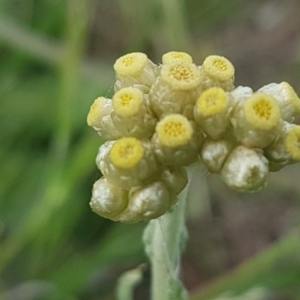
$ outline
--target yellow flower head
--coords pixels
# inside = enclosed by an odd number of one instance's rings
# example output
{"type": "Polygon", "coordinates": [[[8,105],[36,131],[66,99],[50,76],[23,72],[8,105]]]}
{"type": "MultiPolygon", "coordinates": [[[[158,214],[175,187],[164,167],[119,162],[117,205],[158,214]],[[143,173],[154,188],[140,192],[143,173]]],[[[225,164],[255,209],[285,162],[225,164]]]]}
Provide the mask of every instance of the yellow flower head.
{"type": "Polygon", "coordinates": [[[209,88],[203,92],[197,101],[196,108],[198,111],[198,113],[206,117],[208,117],[217,114],[226,108],[228,101],[225,91],[221,88],[215,87],[211,87],[213,88],[209,88]]]}
{"type": "Polygon", "coordinates": [[[175,90],[187,90],[196,88],[200,84],[201,78],[200,71],[195,64],[191,63],[176,62],[164,65],[163,64],[161,71],[161,78],[175,90]]]}
{"type": "Polygon", "coordinates": [[[163,64],[173,63],[178,62],[176,63],[180,62],[193,63],[193,61],[192,57],[188,54],[184,52],[180,52],[172,51],[167,53],[166,53],[162,56],[162,60],[163,64]]]}
{"type": "Polygon", "coordinates": [[[156,129],[157,136],[160,141],[162,145],[172,148],[174,148],[185,145],[191,140],[193,133],[193,128],[191,124],[185,116],[178,114],[170,114],[164,118],[157,124],[156,129]]]}
{"type": "Polygon", "coordinates": [[[269,130],[274,127],[279,123],[281,117],[280,114],[280,110],[278,104],[274,98],[265,94],[261,93],[256,93],[245,101],[244,107],[244,111],[246,120],[256,128],[262,130],[269,130]]]}
{"type": "Polygon", "coordinates": [[[139,89],[131,87],[127,87],[129,88],[124,88],[119,91],[114,95],[113,100],[113,106],[116,114],[123,117],[129,117],[134,115],[138,112],[143,100],[143,95],[141,91],[139,89]]]}
{"type": "Polygon", "coordinates": [[[287,150],[293,159],[299,161],[300,159],[300,127],[299,125],[295,125],[287,134],[285,140],[285,146],[287,150]]]}
{"type": "Polygon", "coordinates": [[[299,114],[300,110],[300,98],[299,100],[298,96],[291,85],[286,82],[282,82],[281,84],[286,94],[288,100],[289,98],[290,102],[294,108],[299,114]]]}
{"type": "Polygon", "coordinates": [[[146,54],[138,52],[134,52],[136,53],[131,53],[123,56],[116,60],[115,64],[114,65],[114,69],[116,73],[122,76],[135,76],[139,74],[146,65],[147,63],[147,59],[148,59],[146,54]]]}
{"type": "Polygon", "coordinates": [[[221,81],[226,81],[234,77],[235,70],[234,67],[230,61],[224,57],[215,55],[212,55],[207,57],[204,61],[202,66],[206,74],[213,79],[221,81]]]}
{"type": "Polygon", "coordinates": [[[92,127],[97,125],[103,116],[103,106],[105,99],[104,97],[100,97],[96,99],[90,108],[90,110],[87,117],[87,124],[92,127]]]}
{"type": "Polygon", "coordinates": [[[134,167],[143,159],[145,150],[142,144],[138,139],[131,137],[125,137],[116,141],[113,146],[111,150],[109,155],[110,155],[111,162],[117,167],[125,169],[129,169],[134,167]]]}

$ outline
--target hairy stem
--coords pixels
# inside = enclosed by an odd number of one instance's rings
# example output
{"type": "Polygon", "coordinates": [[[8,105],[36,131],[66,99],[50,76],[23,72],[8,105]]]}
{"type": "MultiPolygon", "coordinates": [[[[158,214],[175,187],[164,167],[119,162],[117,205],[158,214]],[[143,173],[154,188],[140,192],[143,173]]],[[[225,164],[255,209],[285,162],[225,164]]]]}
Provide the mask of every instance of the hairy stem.
{"type": "MultiPolygon", "coordinates": [[[[180,275],[181,253],[184,247],[187,238],[187,234],[185,224],[185,212],[188,187],[186,187],[179,196],[178,204],[169,212],[157,219],[150,221],[145,230],[144,237],[145,248],[151,262],[152,278],[152,286],[151,290],[152,294],[152,300],[182,300],[187,299],[187,294],[180,280],[180,275]]],[[[189,170],[189,178],[191,175],[191,170],[189,170]]]]}

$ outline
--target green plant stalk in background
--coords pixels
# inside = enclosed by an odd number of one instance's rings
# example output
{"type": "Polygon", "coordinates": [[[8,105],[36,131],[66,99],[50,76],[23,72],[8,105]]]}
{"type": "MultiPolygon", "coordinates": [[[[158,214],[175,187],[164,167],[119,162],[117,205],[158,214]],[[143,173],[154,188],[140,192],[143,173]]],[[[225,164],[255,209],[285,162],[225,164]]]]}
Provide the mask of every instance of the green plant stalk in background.
{"type": "Polygon", "coordinates": [[[144,267],[140,266],[132,270],[130,270],[122,274],[118,280],[117,293],[117,299],[120,300],[132,300],[134,296],[134,288],[142,281],[143,277],[143,268],[144,267]]]}

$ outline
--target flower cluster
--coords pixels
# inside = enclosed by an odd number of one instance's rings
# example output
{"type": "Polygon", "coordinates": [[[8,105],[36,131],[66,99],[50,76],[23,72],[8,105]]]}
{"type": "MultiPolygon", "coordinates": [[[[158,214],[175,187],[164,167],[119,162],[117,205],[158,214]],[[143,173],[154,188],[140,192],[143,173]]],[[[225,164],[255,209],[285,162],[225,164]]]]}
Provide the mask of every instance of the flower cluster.
{"type": "Polygon", "coordinates": [[[106,141],[100,148],[95,162],[103,175],[94,185],[91,203],[92,210],[101,216],[117,221],[132,223],[159,217],[167,211],[177,200],[177,196],[187,184],[187,175],[184,167],[200,160],[210,173],[217,173],[230,188],[243,192],[256,192],[266,186],[270,171],[277,171],[286,165],[300,161],[300,126],[292,123],[300,113],[300,100],[291,86],[287,82],[267,84],[255,92],[249,87],[234,87],[235,68],[229,60],[221,56],[212,55],[206,58],[201,66],[196,65],[189,54],[181,52],[168,52],[162,56],[162,64],[156,65],[143,53],[131,53],[118,58],[114,65],[116,74],[115,93],[112,99],[101,97],[97,98],[91,107],[87,119],[88,125],[94,128],[106,141]]]}

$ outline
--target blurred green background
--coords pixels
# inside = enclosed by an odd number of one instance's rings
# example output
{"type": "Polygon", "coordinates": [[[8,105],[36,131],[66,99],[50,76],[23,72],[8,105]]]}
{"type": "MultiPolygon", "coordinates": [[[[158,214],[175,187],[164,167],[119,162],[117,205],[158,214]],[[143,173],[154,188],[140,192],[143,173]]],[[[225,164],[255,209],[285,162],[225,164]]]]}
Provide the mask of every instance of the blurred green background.
{"type": "MultiPolygon", "coordinates": [[[[0,299],[9,300],[63,299],[114,300],[117,281],[122,273],[147,262],[141,240],[144,224],[127,225],[115,223],[99,217],[90,211],[89,204],[92,185],[101,176],[94,163],[98,148],[103,141],[86,123],[86,117],[93,100],[100,95],[112,96],[114,82],[113,63],[120,56],[132,51],[144,51],[154,62],[159,63],[163,53],[173,50],[185,51],[191,54],[197,64],[201,64],[205,56],[212,54],[224,55],[232,61],[236,68],[236,85],[249,85],[255,90],[267,83],[288,81],[300,95],[300,4],[298,0],[252,0],[186,0],[0,0],[0,272],[1,276],[0,299]]],[[[300,300],[300,204],[299,165],[294,165],[270,176],[269,186],[259,194],[244,195],[228,190],[218,178],[201,171],[196,177],[190,194],[188,224],[190,238],[183,259],[183,279],[194,300],[211,299],[229,291],[231,295],[238,295],[259,286],[266,288],[263,296],[251,296],[250,300],[269,299],[300,300]]],[[[145,263],[142,282],[135,291],[135,299],[149,299],[149,266],[145,263]]]]}

